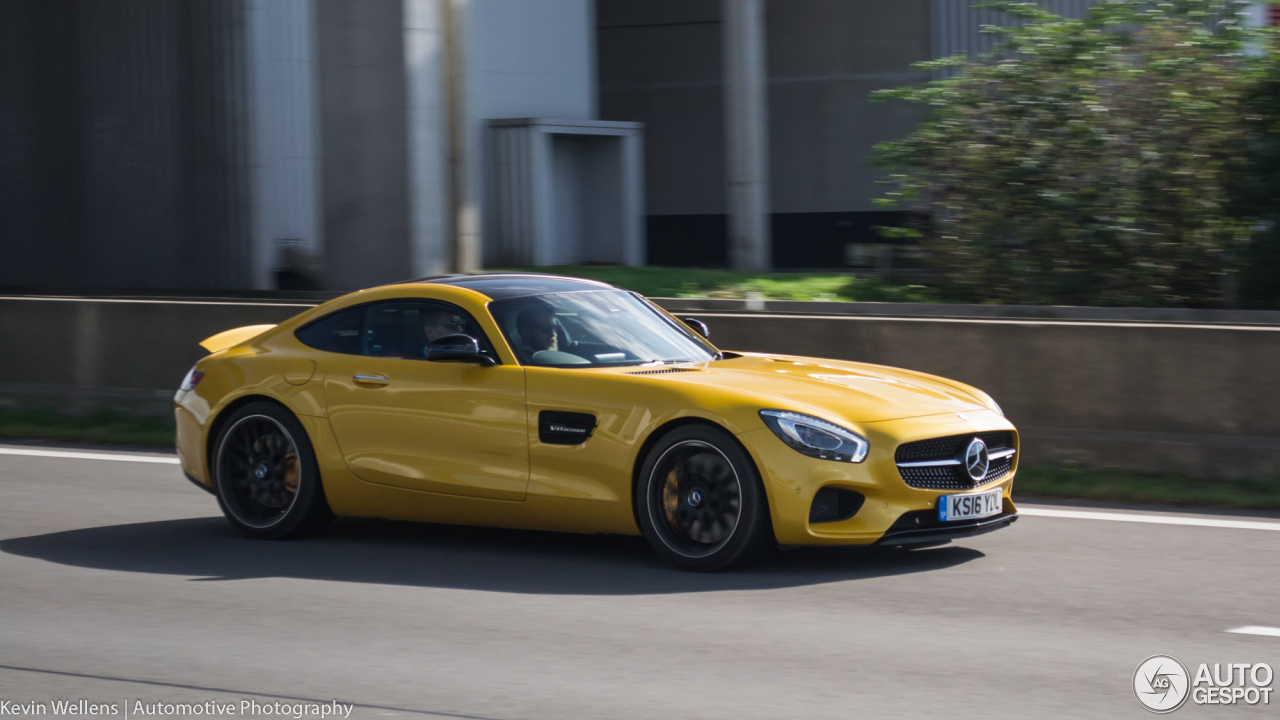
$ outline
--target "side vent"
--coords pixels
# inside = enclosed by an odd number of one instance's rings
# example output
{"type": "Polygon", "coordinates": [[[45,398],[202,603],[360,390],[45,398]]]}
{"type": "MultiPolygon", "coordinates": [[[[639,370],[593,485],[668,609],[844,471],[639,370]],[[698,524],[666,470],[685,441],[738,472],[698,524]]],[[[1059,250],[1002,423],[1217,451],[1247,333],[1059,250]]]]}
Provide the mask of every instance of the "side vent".
{"type": "Polygon", "coordinates": [[[677,373],[692,372],[697,370],[693,368],[668,368],[664,369],[658,369],[641,371],[626,373],[630,375],[656,375],[677,373]]]}
{"type": "Polygon", "coordinates": [[[557,411],[540,411],[539,416],[539,440],[544,444],[567,445],[579,445],[585,443],[591,436],[597,424],[595,416],[589,414],[557,411]]]}
{"type": "Polygon", "coordinates": [[[855,491],[838,488],[827,487],[819,490],[816,494],[811,507],[809,518],[809,523],[826,523],[842,521],[854,517],[863,505],[865,499],[863,495],[855,491]]]}

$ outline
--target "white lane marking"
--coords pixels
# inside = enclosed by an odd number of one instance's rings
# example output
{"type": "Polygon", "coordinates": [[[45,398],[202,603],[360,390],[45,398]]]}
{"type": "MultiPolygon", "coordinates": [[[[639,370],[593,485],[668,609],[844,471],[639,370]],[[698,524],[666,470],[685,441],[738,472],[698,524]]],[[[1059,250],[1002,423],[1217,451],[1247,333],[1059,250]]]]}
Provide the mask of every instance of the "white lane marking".
{"type": "Polygon", "coordinates": [[[1019,507],[1019,515],[1096,520],[1222,528],[1280,531],[1280,522],[1267,522],[1179,517],[1163,515],[1146,515],[1065,510],[1019,507]]]}
{"type": "Polygon", "coordinates": [[[1280,628],[1257,626],[1245,626],[1228,630],[1226,632],[1231,633],[1256,635],[1276,637],[1280,637],[1280,628]]]}
{"type": "Polygon", "coordinates": [[[145,455],[96,453],[8,448],[0,448],[0,455],[8,455],[72,459],[97,460],[146,463],[171,464],[180,464],[180,460],[175,457],[149,456],[145,455]]]}

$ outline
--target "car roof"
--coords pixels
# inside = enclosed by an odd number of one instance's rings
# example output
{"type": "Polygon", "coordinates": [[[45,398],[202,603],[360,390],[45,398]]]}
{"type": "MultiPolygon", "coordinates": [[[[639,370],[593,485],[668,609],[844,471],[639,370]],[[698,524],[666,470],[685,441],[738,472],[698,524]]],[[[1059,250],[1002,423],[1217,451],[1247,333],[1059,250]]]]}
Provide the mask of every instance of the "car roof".
{"type": "Polygon", "coordinates": [[[617,289],[616,287],[602,282],[548,274],[526,273],[488,273],[482,274],[438,276],[418,279],[409,282],[451,285],[466,288],[480,293],[494,300],[559,293],[617,289]]]}

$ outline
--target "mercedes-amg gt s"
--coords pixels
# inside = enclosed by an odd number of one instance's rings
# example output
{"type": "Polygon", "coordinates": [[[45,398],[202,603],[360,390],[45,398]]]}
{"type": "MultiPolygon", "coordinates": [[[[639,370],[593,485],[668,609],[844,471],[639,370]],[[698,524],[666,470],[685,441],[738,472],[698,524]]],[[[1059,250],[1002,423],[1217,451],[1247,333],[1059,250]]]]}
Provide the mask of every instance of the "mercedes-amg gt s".
{"type": "Polygon", "coordinates": [[[775,545],[924,545],[1007,526],[1018,516],[1009,495],[1018,461],[1019,435],[990,396],[967,385],[921,373],[853,362],[720,350],[709,343],[706,325],[692,318],[677,319],[635,293],[597,282],[545,275],[489,274],[428,279],[359,291],[315,307],[281,324],[232,329],[201,343],[212,353],[195,364],[175,397],[178,449],[186,476],[215,495],[230,523],[253,537],[282,538],[319,530],[335,515],[593,533],[643,534],[662,557],[687,569],[714,570],[748,562],[760,550],[775,545]]]}

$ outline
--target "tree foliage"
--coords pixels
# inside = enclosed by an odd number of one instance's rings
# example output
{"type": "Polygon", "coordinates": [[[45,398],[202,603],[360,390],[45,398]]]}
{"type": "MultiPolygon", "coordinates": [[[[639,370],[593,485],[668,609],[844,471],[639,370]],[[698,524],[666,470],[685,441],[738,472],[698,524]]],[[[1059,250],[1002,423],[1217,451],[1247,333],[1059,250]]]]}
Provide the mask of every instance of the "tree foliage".
{"type": "Polygon", "coordinates": [[[1014,22],[986,29],[1002,39],[995,51],[975,59],[960,57],[917,65],[918,69],[954,74],[926,84],[879,92],[876,99],[895,99],[928,106],[929,116],[909,137],[877,146],[877,163],[894,169],[884,206],[914,209],[923,220],[915,229],[931,250],[948,293],[970,301],[1039,304],[1222,306],[1233,302],[1237,266],[1249,250],[1267,194],[1266,181],[1249,184],[1252,200],[1243,201],[1240,178],[1259,169],[1253,160],[1268,129],[1264,84],[1273,78],[1270,32],[1245,28],[1238,17],[1244,3],[1227,0],[1109,0],[1094,6],[1083,19],[1060,18],[1031,3],[989,2],[980,6],[1004,11],[1014,22]]]}

